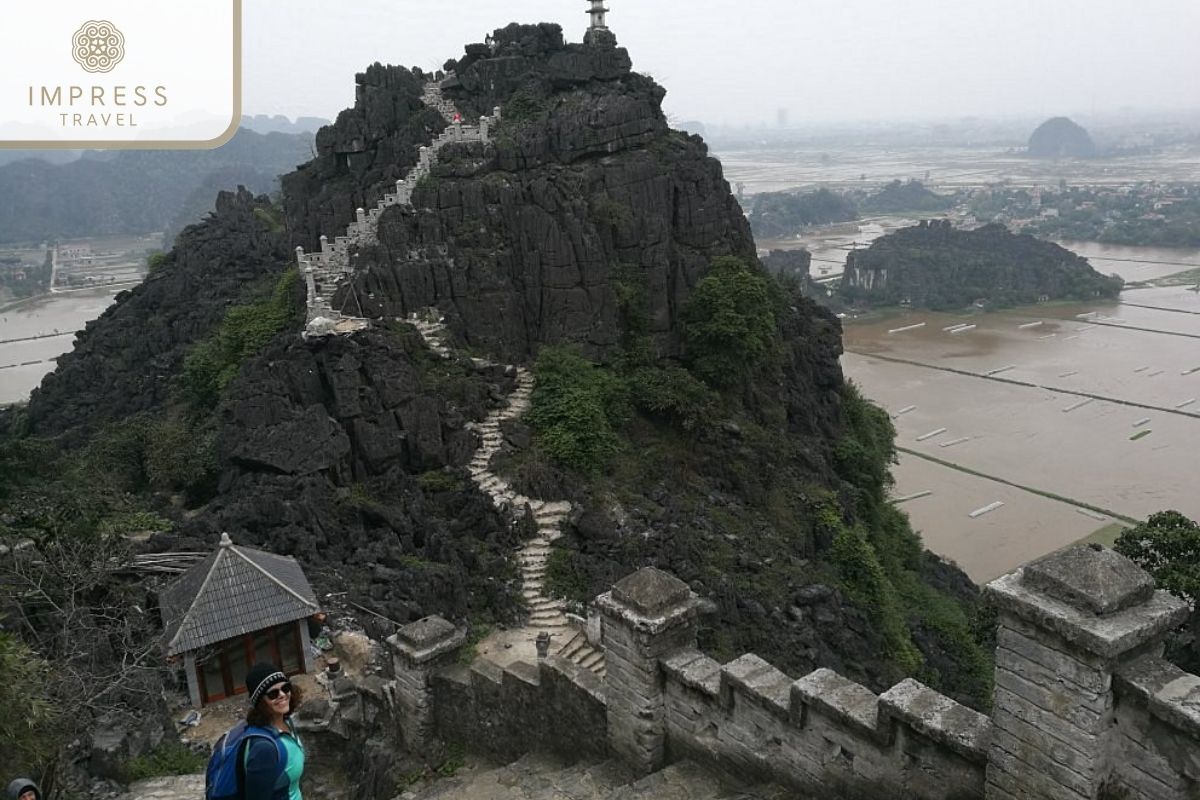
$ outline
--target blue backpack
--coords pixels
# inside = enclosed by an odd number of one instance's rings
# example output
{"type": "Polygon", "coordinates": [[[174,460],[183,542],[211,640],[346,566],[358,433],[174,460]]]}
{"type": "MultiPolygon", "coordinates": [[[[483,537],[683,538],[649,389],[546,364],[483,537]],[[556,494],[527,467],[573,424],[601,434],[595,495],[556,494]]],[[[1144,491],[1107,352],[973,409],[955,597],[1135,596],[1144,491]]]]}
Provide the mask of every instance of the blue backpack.
{"type": "Polygon", "coordinates": [[[244,793],[244,759],[242,755],[250,740],[256,738],[269,739],[278,749],[280,765],[286,765],[287,753],[284,745],[272,730],[250,725],[242,720],[219,739],[215,745],[206,770],[205,800],[242,800],[244,793]]]}

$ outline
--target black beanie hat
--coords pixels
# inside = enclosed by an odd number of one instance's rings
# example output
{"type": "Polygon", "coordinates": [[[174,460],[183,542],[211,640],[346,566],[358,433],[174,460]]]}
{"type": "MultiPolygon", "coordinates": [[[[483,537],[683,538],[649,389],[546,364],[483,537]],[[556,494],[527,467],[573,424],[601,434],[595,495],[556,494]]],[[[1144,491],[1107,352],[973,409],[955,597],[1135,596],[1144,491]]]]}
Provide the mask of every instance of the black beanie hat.
{"type": "Polygon", "coordinates": [[[250,705],[254,706],[268,689],[275,684],[287,682],[287,676],[273,664],[262,662],[253,666],[247,675],[246,686],[250,701],[250,705]]]}

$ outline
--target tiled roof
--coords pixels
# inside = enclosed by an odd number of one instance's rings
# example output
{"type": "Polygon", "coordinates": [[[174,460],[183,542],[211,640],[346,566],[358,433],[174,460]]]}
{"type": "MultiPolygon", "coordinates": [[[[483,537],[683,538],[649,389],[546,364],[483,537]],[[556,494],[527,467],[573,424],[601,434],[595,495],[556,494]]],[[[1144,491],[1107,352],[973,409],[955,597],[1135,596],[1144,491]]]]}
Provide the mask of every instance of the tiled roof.
{"type": "Polygon", "coordinates": [[[159,599],[165,628],[165,639],[168,655],[176,655],[248,633],[310,616],[318,610],[318,604],[306,577],[297,562],[292,558],[234,545],[225,533],[217,551],[190,569],[160,593],[159,599]]]}

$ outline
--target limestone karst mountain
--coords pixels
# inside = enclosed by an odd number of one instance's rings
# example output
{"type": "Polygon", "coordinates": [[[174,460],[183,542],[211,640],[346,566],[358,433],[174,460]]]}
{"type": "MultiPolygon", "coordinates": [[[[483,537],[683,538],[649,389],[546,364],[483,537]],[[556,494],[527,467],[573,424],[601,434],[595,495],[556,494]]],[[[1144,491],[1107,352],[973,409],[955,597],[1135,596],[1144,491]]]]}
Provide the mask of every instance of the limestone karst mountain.
{"type": "Polygon", "coordinates": [[[1119,277],[1101,275],[1083,258],[1058,245],[1026,234],[1013,234],[1002,225],[992,224],[973,230],[955,229],[948,220],[925,220],[917,225],[898,230],[873,242],[869,248],[849,253],[839,290],[842,301],[872,305],[907,305],[938,310],[962,308],[978,302],[997,308],[1049,300],[1084,300],[1096,297],[1115,297],[1124,285],[1119,277]]]}
{"type": "Polygon", "coordinates": [[[748,224],[702,138],[670,129],[661,109],[664,88],[632,70],[630,55],[611,41],[568,44],[557,25],[513,25],[468,48],[441,76],[375,63],[356,77],[356,103],[316,136],[317,157],[283,178],[282,207],[244,193],[222,195],[212,218],[185,230],[162,268],[91,324],[21,414],[20,430],[78,452],[130,460],[105,476],[122,493],[173,519],[172,530],[150,540],[156,549],[203,549],[228,530],[239,542],[295,554],[317,587],[400,623],[436,612],[457,621],[503,623],[559,617],[636,567],[652,564],[672,572],[713,602],[701,634],[703,646],[724,655],[752,650],[797,674],[824,665],[880,689],[914,672],[958,698],[981,703],[989,672],[969,627],[977,592],[962,573],[925,552],[902,514],[885,501],[893,434],[889,420],[842,380],[840,327],[834,315],[768,279],[758,263],[748,224]],[[729,285],[761,292],[757,320],[769,338],[738,380],[700,379],[695,296],[715,297],[714,262],[724,264],[729,285]],[[583,412],[575,430],[610,427],[611,454],[594,471],[553,459],[537,417],[495,414],[528,391],[535,411],[558,387],[543,370],[556,352],[556,365],[583,412]],[[317,297],[356,331],[304,338],[306,298],[317,297]],[[488,137],[458,135],[446,109],[427,104],[433,86],[471,128],[489,117],[488,137]],[[315,275],[295,269],[343,263],[343,275],[315,275]],[[545,577],[535,598],[522,593],[533,577],[545,577]],[[437,337],[412,324],[436,319],[437,337]]]}
{"type": "Polygon", "coordinates": [[[1054,117],[1043,122],[1031,135],[1028,142],[1027,155],[1036,158],[1093,158],[1096,154],[1096,147],[1088,132],[1081,126],[1066,117],[1054,117]]]}

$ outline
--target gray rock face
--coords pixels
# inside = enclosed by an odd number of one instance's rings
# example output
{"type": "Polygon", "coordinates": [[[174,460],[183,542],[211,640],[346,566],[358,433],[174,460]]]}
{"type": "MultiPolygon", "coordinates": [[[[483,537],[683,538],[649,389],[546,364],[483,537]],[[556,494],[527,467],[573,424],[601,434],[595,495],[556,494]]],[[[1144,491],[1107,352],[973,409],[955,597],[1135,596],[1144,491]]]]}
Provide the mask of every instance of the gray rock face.
{"type": "Polygon", "coordinates": [[[106,422],[160,406],[170,395],[172,377],[180,371],[187,349],[213,332],[230,305],[244,295],[246,287],[282,272],[288,257],[286,238],[272,234],[255,211],[269,206],[267,198],[255,198],[245,190],[235,193],[221,192],[216,199],[216,213],[204,222],[185,229],[163,267],[135,289],[118,295],[117,302],[79,334],[75,348],[60,358],[57,367],[32,394],[29,405],[30,431],[41,436],[67,433],[70,439],[80,438],[106,422]]]}

